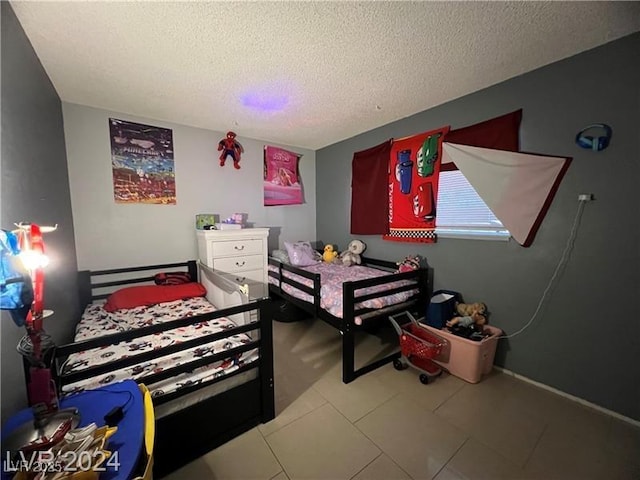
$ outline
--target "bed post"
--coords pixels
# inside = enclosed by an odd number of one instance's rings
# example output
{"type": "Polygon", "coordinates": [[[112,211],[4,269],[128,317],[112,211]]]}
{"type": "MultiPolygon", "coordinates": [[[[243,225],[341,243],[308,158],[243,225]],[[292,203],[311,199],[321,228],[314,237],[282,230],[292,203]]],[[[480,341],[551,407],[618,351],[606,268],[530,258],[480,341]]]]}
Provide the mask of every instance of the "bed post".
{"type": "Polygon", "coordinates": [[[198,272],[197,263],[195,260],[191,260],[187,262],[188,272],[190,276],[192,281],[198,281],[199,277],[198,276],[198,272]]]}
{"type": "Polygon", "coordinates": [[[425,315],[426,310],[430,300],[432,293],[432,286],[433,272],[429,267],[420,270],[419,283],[419,299],[416,306],[419,310],[418,311],[419,315],[421,316],[425,315]]]}
{"type": "Polygon", "coordinates": [[[354,318],[354,290],[352,282],[343,282],[343,310],[342,321],[343,327],[342,331],[343,375],[343,381],[345,384],[355,380],[355,349],[354,318]]]}
{"type": "Polygon", "coordinates": [[[274,303],[268,299],[259,301],[260,342],[260,355],[259,359],[260,365],[261,389],[262,399],[262,423],[265,423],[275,418],[274,379],[273,356],[273,341],[272,326],[274,303]]]}
{"type": "Polygon", "coordinates": [[[316,319],[320,316],[321,304],[321,275],[318,273],[316,273],[313,280],[314,284],[314,315],[316,319]]]}
{"type": "MultiPolygon", "coordinates": [[[[277,274],[276,272],[277,277],[273,277],[277,279],[277,283],[276,287],[278,295],[282,296],[282,287],[281,289],[282,281],[282,262],[278,261],[278,265],[273,264],[271,259],[269,259],[269,263],[276,266],[277,268],[277,274]]],[[[272,272],[268,271],[268,275],[272,272]]],[[[270,289],[270,284],[269,287],[270,289]]]]}
{"type": "Polygon", "coordinates": [[[282,293],[282,286],[283,272],[282,263],[279,263],[278,268],[278,291],[281,295],[282,293]]]}
{"type": "Polygon", "coordinates": [[[83,271],[78,271],[78,285],[80,308],[80,313],[84,312],[85,308],[91,303],[92,299],[91,272],[88,270],[83,271]]]}

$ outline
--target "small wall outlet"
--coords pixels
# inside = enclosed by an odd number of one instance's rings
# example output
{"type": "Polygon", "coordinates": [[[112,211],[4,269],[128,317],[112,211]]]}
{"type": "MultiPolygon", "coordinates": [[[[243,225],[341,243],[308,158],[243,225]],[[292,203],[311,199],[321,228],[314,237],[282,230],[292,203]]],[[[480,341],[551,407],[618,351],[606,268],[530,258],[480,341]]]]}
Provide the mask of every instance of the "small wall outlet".
{"type": "Polygon", "coordinates": [[[592,201],[593,199],[593,194],[579,194],[578,199],[580,201],[586,201],[584,202],[592,201]]]}

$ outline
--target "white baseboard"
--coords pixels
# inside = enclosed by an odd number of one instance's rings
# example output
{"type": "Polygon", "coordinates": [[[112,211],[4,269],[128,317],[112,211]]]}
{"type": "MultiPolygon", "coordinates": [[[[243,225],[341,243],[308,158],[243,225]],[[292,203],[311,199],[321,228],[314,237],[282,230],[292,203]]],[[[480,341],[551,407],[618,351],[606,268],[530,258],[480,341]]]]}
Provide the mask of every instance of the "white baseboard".
{"type": "Polygon", "coordinates": [[[579,397],[577,397],[547,385],[533,380],[527,377],[523,376],[504,368],[494,365],[493,368],[506,374],[556,394],[568,399],[576,402],[622,421],[630,424],[636,427],[640,427],[640,421],[627,417],[616,412],[587,401],[579,397]]]}

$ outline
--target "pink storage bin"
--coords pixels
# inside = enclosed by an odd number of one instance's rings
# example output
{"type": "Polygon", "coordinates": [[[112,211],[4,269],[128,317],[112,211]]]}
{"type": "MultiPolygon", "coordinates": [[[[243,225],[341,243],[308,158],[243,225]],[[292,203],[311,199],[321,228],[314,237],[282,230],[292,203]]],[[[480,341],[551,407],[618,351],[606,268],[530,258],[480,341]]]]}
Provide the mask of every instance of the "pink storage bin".
{"type": "Polygon", "coordinates": [[[441,353],[432,360],[438,364],[450,373],[470,383],[477,383],[481,381],[483,375],[490,373],[493,365],[499,336],[503,333],[498,328],[487,325],[483,328],[492,334],[480,341],[474,341],[454,335],[445,329],[440,330],[423,324],[421,325],[448,341],[448,345],[442,349],[441,353]]]}

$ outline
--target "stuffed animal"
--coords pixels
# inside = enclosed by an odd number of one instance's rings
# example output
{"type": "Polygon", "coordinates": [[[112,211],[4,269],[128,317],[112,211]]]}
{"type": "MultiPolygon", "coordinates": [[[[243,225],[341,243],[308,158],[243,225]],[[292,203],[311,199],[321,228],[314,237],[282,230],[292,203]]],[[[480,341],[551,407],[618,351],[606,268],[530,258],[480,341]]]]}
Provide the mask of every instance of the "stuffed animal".
{"type": "Polygon", "coordinates": [[[416,270],[421,268],[422,258],[417,255],[413,256],[409,256],[405,257],[402,261],[396,263],[398,266],[398,272],[403,273],[401,272],[406,272],[416,270]]]}
{"type": "Polygon", "coordinates": [[[450,320],[446,322],[447,327],[452,327],[456,326],[472,328],[476,328],[484,326],[486,323],[486,318],[482,313],[475,312],[470,315],[461,316],[457,316],[450,320]]]}
{"type": "Polygon", "coordinates": [[[236,139],[236,133],[229,131],[224,139],[220,140],[218,144],[218,151],[222,152],[219,158],[220,162],[219,161],[220,166],[224,166],[227,157],[230,156],[233,161],[233,165],[236,170],[241,168],[239,163],[241,159],[241,153],[244,151],[242,146],[236,139]]]}
{"type": "Polygon", "coordinates": [[[322,257],[325,262],[330,263],[334,261],[338,256],[338,252],[334,250],[334,249],[333,245],[329,244],[324,247],[324,251],[322,257]]]}
{"type": "Polygon", "coordinates": [[[351,266],[355,264],[361,265],[362,261],[361,258],[361,254],[365,251],[366,247],[365,243],[359,240],[352,240],[349,244],[347,249],[341,253],[339,257],[342,264],[346,266],[351,266]]]}
{"type": "Polygon", "coordinates": [[[473,314],[479,314],[484,316],[487,310],[486,304],[479,302],[469,304],[463,303],[456,303],[455,309],[458,315],[462,317],[469,316],[473,316],[473,314]]]}

